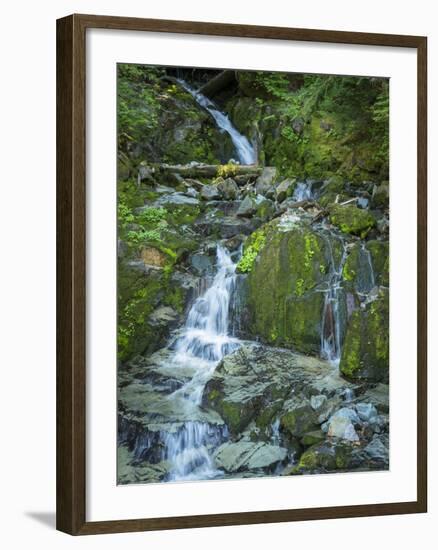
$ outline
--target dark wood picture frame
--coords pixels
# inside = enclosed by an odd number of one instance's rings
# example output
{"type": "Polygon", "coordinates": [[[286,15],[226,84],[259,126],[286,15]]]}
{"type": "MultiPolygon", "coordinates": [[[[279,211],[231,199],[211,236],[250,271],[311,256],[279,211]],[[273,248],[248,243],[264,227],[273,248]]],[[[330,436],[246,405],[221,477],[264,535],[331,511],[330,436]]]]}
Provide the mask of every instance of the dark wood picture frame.
{"type": "Polygon", "coordinates": [[[57,529],[73,535],[280,522],[427,512],[427,507],[427,270],[427,37],[255,26],[86,15],[76,14],[57,20],[57,529]],[[86,351],[86,226],[85,222],[86,204],[85,88],[86,68],[85,36],[87,28],[97,28],[301,41],[414,48],[417,52],[417,75],[418,97],[417,109],[418,131],[417,156],[418,163],[417,186],[418,216],[418,270],[417,417],[417,500],[408,502],[251,512],[90,522],[86,522],[86,351]]]}

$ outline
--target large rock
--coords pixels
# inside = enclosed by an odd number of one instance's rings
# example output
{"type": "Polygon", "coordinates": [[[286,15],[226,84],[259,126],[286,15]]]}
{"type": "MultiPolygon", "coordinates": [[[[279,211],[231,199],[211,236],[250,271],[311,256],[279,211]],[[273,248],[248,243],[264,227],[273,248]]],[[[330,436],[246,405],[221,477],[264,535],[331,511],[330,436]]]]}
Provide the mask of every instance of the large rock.
{"type": "Polygon", "coordinates": [[[343,277],[345,281],[352,284],[357,292],[362,293],[367,293],[376,285],[388,286],[389,282],[389,245],[388,241],[383,241],[373,240],[365,243],[361,242],[355,243],[350,250],[343,268],[343,277]]]}
{"type": "Polygon", "coordinates": [[[344,470],[348,469],[351,460],[352,448],[350,444],[336,441],[326,441],[312,446],[303,453],[300,458],[298,464],[290,473],[295,474],[313,472],[321,472],[339,470],[344,470]]]}
{"type": "Polygon", "coordinates": [[[217,200],[221,199],[221,194],[219,190],[216,185],[204,185],[201,190],[200,193],[201,198],[206,201],[217,200]]]}
{"type": "Polygon", "coordinates": [[[238,235],[249,235],[256,229],[257,225],[253,220],[246,219],[233,216],[216,216],[214,212],[211,212],[197,222],[197,227],[207,236],[211,235],[218,236],[223,239],[229,239],[238,235]]]}
{"type": "Polygon", "coordinates": [[[224,199],[228,200],[232,200],[236,199],[239,193],[239,189],[235,181],[230,178],[226,178],[228,179],[223,179],[217,184],[217,188],[220,193],[224,199]]]}
{"type": "Polygon", "coordinates": [[[257,209],[257,204],[255,198],[250,196],[251,195],[246,195],[246,196],[241,203],[237,211],[236,215],[240,217],[252,217],[255,213],[257,209]]]}
{"type": "Polygon", "coordinates": [[[137,263],[131,264],[119,262],[118,273],[118,356],[123,362],[136,354],[151,353],[164,344],[169,335],[170,331],[182,314],[193,291],[194,285],[190,277],[175,271],[170,277],[157,263],[161,261],[161,256],[156,254],[155,249],[148,249],[148,252],[144,251],[142,260],[137,263]],[[157,321],[157,311],[168,312],[157,321]],[[169,315],[170,308],[175,314],[169,315]],[[150,261],[156,264],[151,266],[150,261]]]}
{"type": "Polygon", "coordinates": [[[282,202],[283,201],[287,198],[293,195],[294,187],[295,189],[296,180],[288,179],[287,179],[283,181],[276,187],[276,198],[278,202],[282,202]]]}
{"type": "Polygon", "coordinates": [[[247,470],[270,469],[286,458],[287,454],[287,450],[278,446],[271,445],[261,442],[253,443],[244,441],[235,443],[225,443],[218,448],[214,455],[214,459],[217,466],[227,472],[232,473],[247,470]]]}
{"type": "Polygon", "coordinates": [[[181,192],[176,192],[178,193],[166,194],[162,195],[156,202],[157,205],[163,205],[171,207],[177,207],[183,205],[195,206],[199,206],[200,204],[199,200],[193,197],[188,196],[181,192]]]}
{"type": "Polygon", "coordinates": [[[343,375],[352,380],[364,380],[374,382],[387,382],[389,375],[389,293],[387,289],[381,287],[375,299],[366,304],[365,308],[355,310],[350,318],[344,342],[340,364],[340,369],[343,375]]]}
{"type": "Polygon", "coordinates": [[[206,254],[202,253],[197,253],[190,256],[190,263],[193,269],[199,274],[203,275],[212,273],[214,269],[214,262],[212,257],[206,254]]]}
{"type": "Polygon", "coordinates": [[[302,400],[295,398],[285,403],[285,407],[286,411],[281,418],[281,424],[284,430],[292,436],[297,437],[302,437],[307,432],[315,430],[317,426],[317,416],[310,404],[307,400],[302,400]]]}
{"type": "Polygon", "coordinates": [[[212,377],[205,387],[202,400],[203,408],[216,410],[226,423],[233,437],[242,432],[253,420],[259,428],[263,430],[272,424],[275,419],[281,419],[281,429],[290,436],[301,435],[315,429],[316,424],[323,422],[325,418],[319,422],[318,417],[321,411],[315,412],[306,395],[319,395],[324,391],[334,394],[339,394],[350,386],[329,363],[313,357],[301,355],[287,350],[254,344],[246,344],[233,353],[225,357],[216,369],[212,377]],[[296,398],[292,399],[295,391],[296,398]]]}
{"type": "Polygon", "coordinates": [[[331,223],[339,228],[342,232],[359,236],[364,239],[369,232],[376,224],[376,219],[370,212],[351,205],[345,205],[333,204],[328,207],[329,213],[329,218],[331,223]]]}
{"type": "Polygon", "coordinates": [[[384,209],[389,207],[389,184],[386,182],[382,183],[382,184],[374,186],[371,203],[374,208],[380,208],[384,209]]]}
{"type": "Polygon", "coordinates": [[[370,251],[376,284],[384,286],[389,286],[389,242],[386,240],[371,240],[366,243],[366,249],[370,251]]]}
{"type": "Polygon", "coordinates": [[[262,174],[258,177],[256,181],[255,186],[256,193],[265,196],[270,192],[273,186],[276,176],[276,168],[272,167],[264,167],[262,174]]]}
{"type": "Polygon", "coordinates": [[[360,440],[357,434],[354,426],[354,422],[358,423],[359,419],[356,413],[352,409],[342,408],[335,413],[328,421],[328,431],[327,433],[329,437],[334,437],[352,442],[360,440]]]}
{"type": "Polygon", "coordinates": [[[244,264],[246,259],[251,260],[248,278],[247,309],[249,318],[248,329],[249,335],[258,337],[269,344],[291,347],[306,353],[319,353],[321,342],[321,329],[324,306],[324,295],[321,291],[328,282],[330,268],[331,248],[336,259],[342,254],[340,242],[329,235],[325,236],[286,214],[279,218],[260,228],[257,233],[264,233],[264,245],[255,256],[251,247],[245,249],[240,265],[244,264]]]}

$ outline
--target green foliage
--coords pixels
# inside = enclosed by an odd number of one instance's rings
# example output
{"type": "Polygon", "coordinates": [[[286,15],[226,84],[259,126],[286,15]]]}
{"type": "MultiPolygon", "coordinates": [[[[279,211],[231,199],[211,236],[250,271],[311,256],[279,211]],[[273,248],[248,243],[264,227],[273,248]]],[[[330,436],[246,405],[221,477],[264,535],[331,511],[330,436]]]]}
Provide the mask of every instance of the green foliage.
{"type": "Polygon", "coordinates": [[[241,273],[248,273],[250,272],[259,253],[265,245],[266,237],[265,230],[262,228],[252,234],[249,238],[249,242],[245,249],[243,254],[240,260],[237,265],[237,271],[241,273]]]}
{"type": "Polygon", "coordinates": [[[376,221],[374,217],[370,212],[351,205],[342,206],[337,204],[329,205],[329,216],[330,222],[340,228],[341,231],[348,234],[357,235],[364,239],[371,229],[376,225],[376,221]]]}
{"type": "Polygon", "coordinates": [[[217,177],[220,177],[226,179],[226,178],[235,176],[238,172],[238,165],[232,163],[222,165],[218,166],[217,171],[217,177]]]}
{"type": "Polygon", "coordinates": [[[159,89],[159,78],[162,74],[162,69],[132,64],[118,64],[118,105],[117,109],[119,149],[125,149],[127,142],[138,142],[145,132],[157,128],[158,120],[159,103],[157,97],[159,89]]]}
{"type": "Polygon", "coordinates": [[[276,166],[282,176],[326,177],[339,172],[351,180],[367,179],[372,175],[381,179],[388,179],[389,111],[389,84],[387,79],[328,75],[292,75],[284,73],[244,73],[238,75],[239,85],[244,95],[229,102],[229,111],[238,128],[250,137],[263,136],[258,157],[268,165],[276,166]]]}

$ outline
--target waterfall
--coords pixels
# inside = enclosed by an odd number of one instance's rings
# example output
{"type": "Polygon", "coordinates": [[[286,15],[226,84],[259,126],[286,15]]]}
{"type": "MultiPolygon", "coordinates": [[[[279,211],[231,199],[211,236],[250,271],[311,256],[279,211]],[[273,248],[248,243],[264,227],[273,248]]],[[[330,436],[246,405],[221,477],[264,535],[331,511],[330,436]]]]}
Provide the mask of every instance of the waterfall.
{"type": "Polygon", "coordinates": [[[293,195],[293,200],[297,202],[313,199],[312,182],[298,182],[295,188],[293,195]]]}
{"type": "Polygon", "coordinates": [[[213,102],[201,93],[193,89],[182,79],[178,79],[178,81],[185,90],[190,93],[197,103],[211,114],[219,128],[229,134],[235,148],[238,159],[240,163],[246,165],[255,164],[257,161],[257,156],[255,150],[247,138],[240,133],[233,125],[227,116],[219,110],[213,102]]]}
{"type": "Polygon", "coordinates": [[[366,247],[366,245],[362,242],[359,251],[359,272],[357,278],[358,291],[364,294],[368,293],[371,289],[375,287],[375,278],[371,255],[370,251],[366,247]]]}
{"type": "MultiPolygon", "coordinates": [[[[179,367],[192,369],[194,373],[191,380],[166,398],[170,400],[178,400],[178,408],[182,407],[187,412],[194,410],[201,404],[203,390],[221,359],[239,347],[239,340],[229,335],[229,315],[236,278],[236,265],[232,260],[228,251],[218,244],[217,249],[217,271],[209,288],[195,300],[189,312],[183,331],[174,345],[173,363],[179,367]]],[[[212,478],[220,474],[215,468],[209,451],[220,444],[228,436],[226,427],[218,427],[205,422],[187,421],[175,432],[161,432],[161,438],[164,444],[163,459],[171,462],[172,468],[170,475],[171,480],[212,478]]]]}
{"type": "Polygon", "coordinates": [[[343,242],[343,249],[342,256],[338,266],[336,265],[333,253],[332,243],[327,237],[328,248],[330,252],[330,262],[329,285],[325,293],[325,299],[322,318],[321,339],[321,356],[331,362],[335,365],[339,365],[341,354],[341,341],[342,329],[340,305],[340,301],[342,294],[342,271],[347,255],[347,250],[343,242]]]}

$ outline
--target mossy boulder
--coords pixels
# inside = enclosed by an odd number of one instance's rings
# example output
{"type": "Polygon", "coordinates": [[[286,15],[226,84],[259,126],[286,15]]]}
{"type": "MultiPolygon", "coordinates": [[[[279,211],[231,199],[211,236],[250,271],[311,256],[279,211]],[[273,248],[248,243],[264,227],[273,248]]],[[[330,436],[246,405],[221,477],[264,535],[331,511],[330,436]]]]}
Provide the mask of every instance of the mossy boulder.
{"type": "Polygon", "coordinates": [[[389,242],[387,241],[371,240],[366,243],[366,247],[370,252],[377,284],[384,286],[389,286],[389,242]]]}
{"type": "Polygon", "coordinates": [[[357,292],[362,293],[368,292],[376,285],[388,286],[389,282],[389,243],[385,241],[372,240],[365,243],[357,242],[350,249],[343,268],[343,278],[346,283],[353,286],[357,292]]]}
{"type": "Polygon", "coordinates": [[[304,434],[300,441],[303,446],[307,447],[321,443],[325,440],[326,437],[323,431],[319,429],[317,430],[311,431],[304,434]]]}
{"type": "Polygon", "coordinates": [[[120,360],[125,361],[137,354],[152,352],[162,345],[177,321],[183,314],[188,296],[188,288],[181,284],[181,280],[164,269],[146,266],[141,262],[131,265],[121,261],[118,267],[118,356],[120,360]],[[173,310],[172,316],[162,314],[165,306],[167,311],[173,310]]]}
{"type": "Polygon", "coordinates": [[[328,206],[329,214],[329,218],[331,223],[339,228],[342,232],[359,236],[363,239],[376,224],[376,219],[369,211],[360,209],[358,207],[351,205],[345,205],[333,204],[328,206]]]}
{"type": "Polygon", "coordinates": [[[291,401],[285,404],[285,406],[288,410],[281,418],[281,425],[283,430],[291,436],[301,438],[307,432],[315,430],[317,427],[317,416],[308,401],[291,400],[291,401]]]}
{"type": "Polygon", "coordinates": [[[389,186],[388,182],[384,182],[379,185],[374,187],[371,201],[374,208],[378,208],[385,209],[389,207],[389,186]]]}
{"type": "Polygon", "coordinates": [[[352,449],[351,445],[336,441],[326,441],[314,445],[310,447],[302,454],[296,467],[292,470],[291,474],[297,474],[311,472],[315,472],[342,470],[347,469],[351,461],[352,449]]]}
{"type": "Polygon", "coordinates": [[[348,325],[342,352],[340,364],[340,371],[347,378],[353,380],[363,380],[373,382],[387,382],[389,377],[389,290],[381,287],[376,298],[370,302],[366,304],[365,308],[358,309],[353,312],[348,325]]]}
{"type": "MultiPolygon", "coordinates": [[[[318,353],[320,346],[321,321],[324,304],[324,294],[320,292],[318,286],[327,280],[330,265],[329,258],[328,241],[308,226],[283,216],[263,226],[250,238],[239,266],[241,271],[249,273],[248,278],[247,307],[249,320],[248,327],[249,336],[257,336],[268,344],[294,348],[305,353],[318,353]]],[[[338,249],[338,243],[334,240],[332,244],[334,249],[338,249]]]]}

